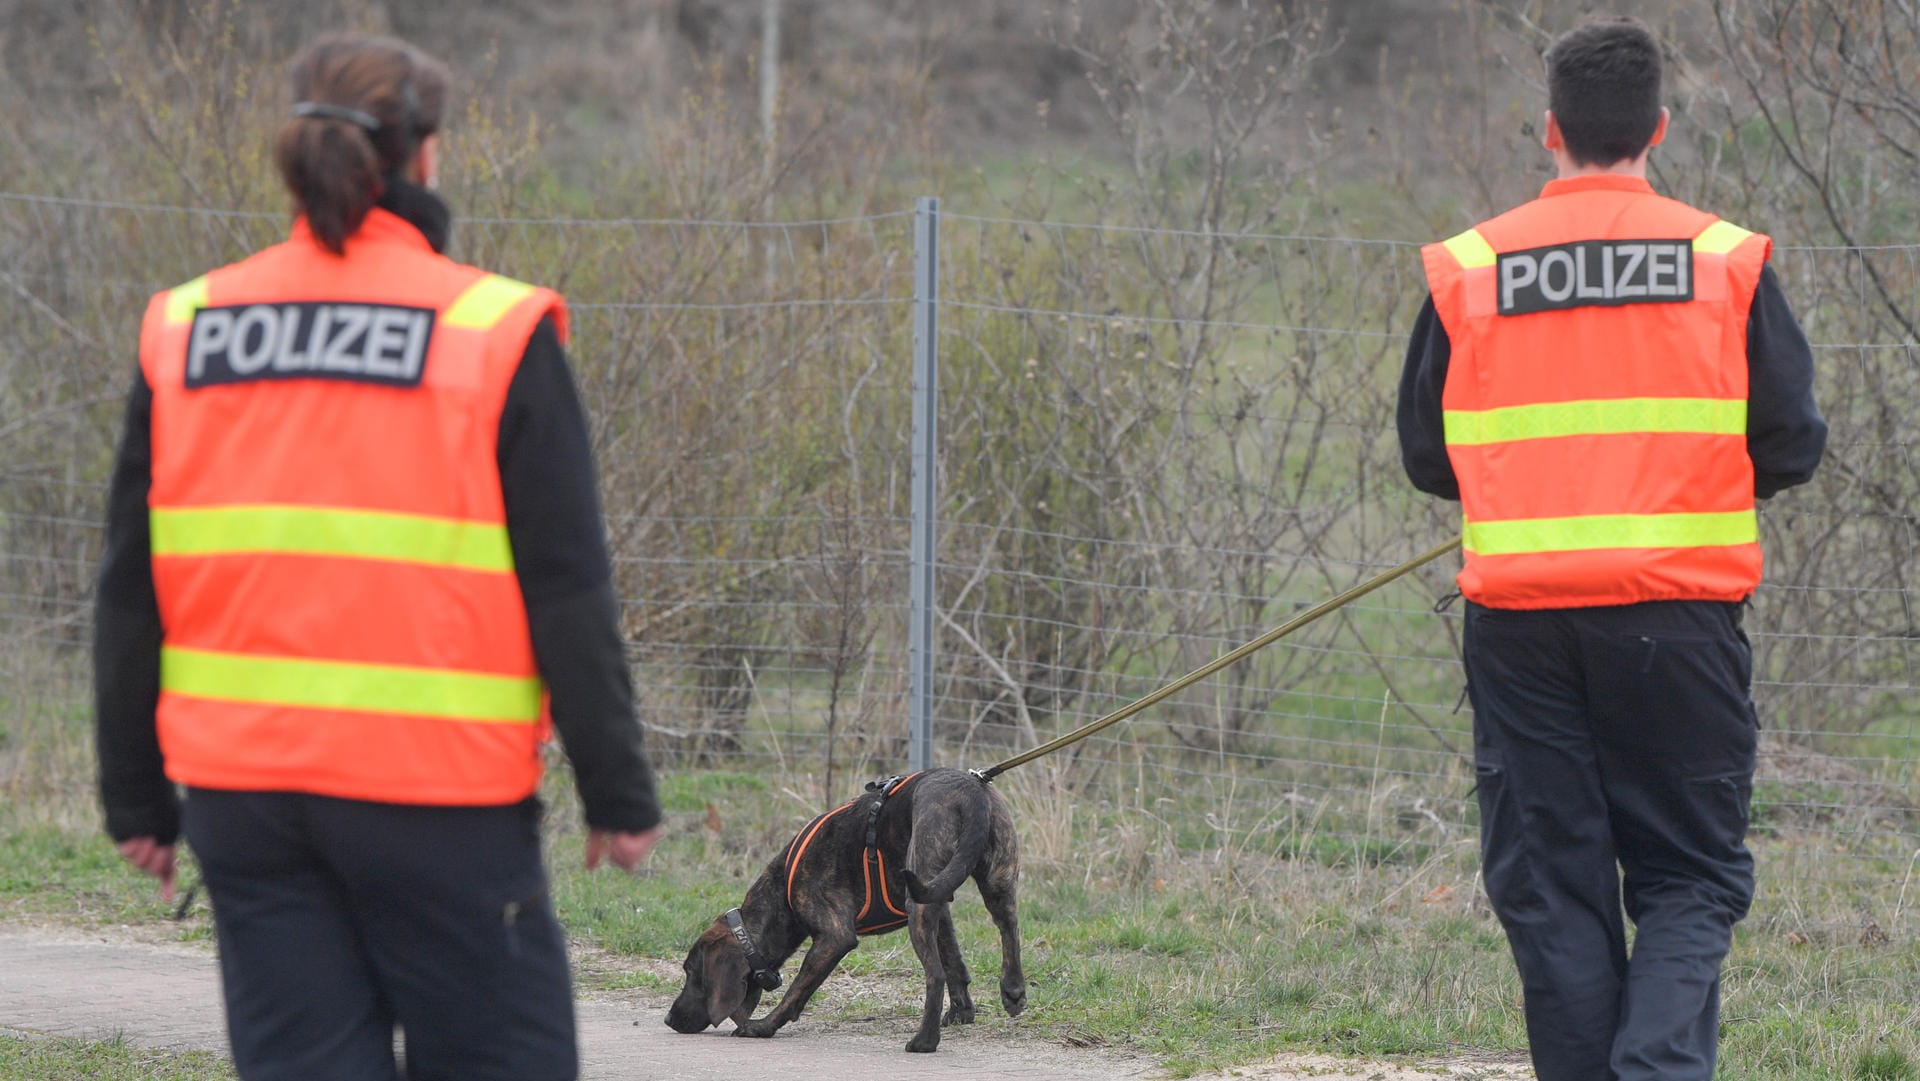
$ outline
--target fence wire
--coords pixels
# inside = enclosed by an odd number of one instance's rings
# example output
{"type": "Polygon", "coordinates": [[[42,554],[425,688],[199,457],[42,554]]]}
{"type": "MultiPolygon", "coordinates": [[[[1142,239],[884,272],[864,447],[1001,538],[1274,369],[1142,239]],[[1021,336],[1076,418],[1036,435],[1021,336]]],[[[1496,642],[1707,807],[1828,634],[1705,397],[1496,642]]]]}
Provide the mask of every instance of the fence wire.
{"type": "MultiPolygon", "coordinates": [[[[1458,530],[1455,508],[1416,496],[1402,478],[1391,416],[1405,333],[1424,294],[1416,244],[1314,237],[1250,236],[973,217],[943,213],[935,762],[979,767],[1097,717],[1458,530]]],[[[454,255],[567,293],[573,313],[575,371],[590,413],[643,722],[662,766],[776,773],[830,801],[906,762],[912,216],[889,214],[797,223],[489,219],[460,222],[454,255]]],[[[1920,296],[1920,247],[1780,247],[1773,261],[1817,352],[1819,399],[1833,432],[1821,476],[1761,510],[1769,570],[1748,619],[1763,737],[1752,830],[1763,868],[1755,920],[1911,934],[1910,879],[1916,858],[1915,529],[1918,360],[1885,296],[1920,296]]],[[[1463,698],[1448,565],[1413,574],[1138,718],[1002,780],[1016,799],[1071,799],[1093,828],[1146,816],[1174,850],[1230,850],[1377,872],[1384,891],[1474,873],[1470,717],[1463,698]]],[[[85,726],[89,600],[108,468],[146,296],[279,239],[285,217],[0,193],[0,676],[0,786],[84,791],[92,786],[84,746],[48,734],[85,726]]]]}

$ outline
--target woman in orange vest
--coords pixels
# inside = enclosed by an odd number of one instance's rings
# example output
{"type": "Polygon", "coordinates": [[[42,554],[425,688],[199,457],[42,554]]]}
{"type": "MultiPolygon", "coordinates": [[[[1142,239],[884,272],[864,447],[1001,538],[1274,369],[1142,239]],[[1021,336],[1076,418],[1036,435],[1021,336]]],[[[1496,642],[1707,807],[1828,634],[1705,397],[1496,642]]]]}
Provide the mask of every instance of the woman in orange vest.
{"type": "Polygon", "coordinates": [[[1755,501],[1811,479],[1827,434],[1811,393],[1812,357],[1767,263],[1769,239],[1654,193],[1645,177],[1649,150],[1664,134],[1659,46],[1636,21],[1592,22],[1560,38],[1547,54],[1550,106],[1544,130],[1559,172],[1537,199],[1423,251],[1431,295],[1411,335],[1397,419],[1407,473],[1419,489],[1463,504],[1464,662],[1472,701],[1484,883],[1519,967],[1532,1057],[1540,1081],[1707,1081],[1716,1061],[1720,966],[1753,895],[1753,861],[1744,843],[1758,735],[1741,607],[1762,576],[1755,501]],[[1629,952],[1622,903],[1637,932],[1629,952]]]}
{"type": "Polygon", "coordinates": [[[433,192],[449,76],[440,63],[393,39],[337,35],[309,46],[292,68],[294,103],[273,155],[298,212],[289,240],[155,296],[143,321],[139,366],[112,481],[95,631],[97,742],[107,829],[127,859],[158,878],[170,897],[177,834],[192,844],[213,906],[234,1059],[242,1078],[398,1078],[392,1031],[402,1030],[409,1076],[533,1079],[577,1076],[570,982],[539,847],[541,753],[552,728],[571,759],[589,830],[585,861],[634,868],[659,837],[660,812],[634,709],[584,417],[566,360],[567,309],[558,294],[446,259],[450,211],[433,192]]]}

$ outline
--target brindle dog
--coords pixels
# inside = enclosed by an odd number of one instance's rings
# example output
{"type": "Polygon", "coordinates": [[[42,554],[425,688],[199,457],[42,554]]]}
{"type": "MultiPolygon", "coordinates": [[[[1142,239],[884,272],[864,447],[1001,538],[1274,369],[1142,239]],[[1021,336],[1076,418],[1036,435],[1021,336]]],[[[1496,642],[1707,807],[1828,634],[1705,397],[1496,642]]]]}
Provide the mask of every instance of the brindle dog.
{"type": "Polygon", "coordinates": [[[884,790],[877,783],[853,801],[810,822],[751,885],[741,906],[722,915],[696,940],[684,964],[686,982],[665,1020],[676,1032],[697,1033],[731,1018],[737,1036],[768,1037],[798,1017],[810,997],[862,935],[906,927],[925,974],[925,1004],[920,1028],[906,1046],[908,1052],[934,1052],[942,1025],[970,1024],[975,1018],[968,973],[955,935],[949,903],[963,880],[972,876],[999,931],[1002,950],[1001,1001],[1009,1015],[1019,1015],[1027,1001],[1016,918],[1017,846],[1010,810],[999,794],[973,774],[943,767],[912,775],[884,790]],[[792,986],[766,1017],[751,1018],[762,993],[780,986],[779,968],[810,937],[812,941],[792,986]],[[943,988],[951,1003],[943,1023],[940,1012],[943,988]]]}

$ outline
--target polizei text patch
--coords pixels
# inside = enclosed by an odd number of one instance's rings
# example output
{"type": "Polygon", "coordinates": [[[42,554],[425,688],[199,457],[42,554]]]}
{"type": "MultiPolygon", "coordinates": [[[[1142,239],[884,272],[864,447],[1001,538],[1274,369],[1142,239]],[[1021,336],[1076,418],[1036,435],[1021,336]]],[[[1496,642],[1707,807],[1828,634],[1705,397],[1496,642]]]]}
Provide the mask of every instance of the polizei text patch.
{"type": "Polygon", "coordinates": [[[433,309],[356,303],[296,302],[205,308],[196,313],[189,336],[185,386],[194,388],[266,379],[323,378],[408,387],[420,384],[435,317],[433,309]]]}
{"type": "Polygon", "coordinates": [[[1503,253],[1497,256],[1498,313],[1512,315],[1578,307],[1690,301],[1693,297],[1693,248],[1690,240],[1591,240],[1503,253]]]}

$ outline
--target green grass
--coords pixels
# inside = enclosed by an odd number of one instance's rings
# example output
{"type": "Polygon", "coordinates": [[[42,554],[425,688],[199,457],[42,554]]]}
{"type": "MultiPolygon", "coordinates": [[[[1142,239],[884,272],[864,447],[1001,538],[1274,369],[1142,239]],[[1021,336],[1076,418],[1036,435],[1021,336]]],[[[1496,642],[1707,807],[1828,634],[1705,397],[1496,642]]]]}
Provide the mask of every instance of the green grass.
{"type": "Polygon", "coordinates": [[[1512,980],[1480,937],[1441,922],[1389,917],[1352,918],[1338,907],[1287,910],[1232,893],[1227,881],[1209,896],[1173,891],[1130,897],[1110,890],[1044,883],[1029,892],[1030,933],[1036,936],[1030,962],[1037,1007],[1048,1011],[1046,1027],[1092,1033],[1102,1041],[1151,1054],[1179,1073],[1246,1064],[1291,1047],[1379,1055],[1439,1052],[1455,1040],[1477,1046],[1512,1046],[1518,1036],[1517,1015],[1497,1000],[1512,980]],[[1472,1003],[1471,1016],[1458,1007],[1472,1003]]]}
{"type": "Polygon", "coordinates": [[[229,1081],[237,1076],[220,1055],[199,1052],[171,1052],[135,1048],[120,1040],[84,1041],[61,1038],[23,1038],[0,1033],[0,1081],[194,1081],[229,1081]]]}
{"type": "MultiPolygon", "coordinates": [[[[1205,797],[1230,830],[1198,831],[1160,802],[1108,792],[1061,800],[1039,766],[999,782],[1015,806],[1024,846],[1021,914],[1030,1003],[1026,1016],[1010,1022],[997,1006],[998,940],[975,893],[963,889],[955,915],[987,1033],[1116,1048],[1151,1058],[1177,1076],[1256,1063],[1285,1050],[1423,1059],[1464,1047],[1511,1051],[1525,1047],[1519,991],[1501,932],[1474,893],[1471,831],[1432,844],[1337,836],[1205,797]]],[[[1914,1077],[1912,1032],[1920,1029],[1920,954],[1899,896],[1907,864],[1888,860],[1879,879],[1863,878],[1856,854],[1837,855],[1831,834],[1783,828],[1757,838],[1763,900],[1739,934],[1725,972],[1722,1076],[1759,1081],[1817,1078],[1901,1081],[1914,1077]]],[[[582,994],[628,989],[671,996],[686,947],[714,916],[732,904],[801,823],[826,804],[815,776],[666,770],[661,789],[672,832],[640,875],[583,871],[578,813],[563,769],[550,782],[547,834],[557,907],[577,946],[582,994]]],[[[184,941],[207,938],[211,921],[202,899],[177,924],[150,881],[122,865],[84,807],[50,808],[0,807],[0,921],[161,928],[184,941]]],[[[865,939],[810,1005],[804,1025],[878,1024],[910,1029],[917,1014],[919,971],[904,934],[865,939]]],[[[0,1044],[17,1077],[223,1076],[196,1059],[150,1058],[121,1045],[0,1044]]],[[[858,789],[858,776],[837,783],[843,797],[858,789]]]]}
{"type": "Polygon", "coordinates": [[[1916,1067],[1912,1055],[1896,1048],[1883,1046],[1861,1051],[1855,1059],[1852,1076],[1860,1081],[1908,1081],[1916,1077],[1916,1067]]]}
{"type": "MultiPolygon", "coordinates": [[[[0,919],[48,920],[85,926],[153,924],[171,920],[177,906],[162,902],[156,881],[138,873],[122,861],[104,834],[40,824],[21,824],[12,813],[0,812],[0,919]]],[[[180,937],[185,941],[208,937],[203,898],[191,905],[203,918],[179,922],[180,937]]],[[[190,853],[186,853],[176,874],[183,887],[196,880],[190,853]]]]}
{"type": "MultiPolygon", "coordinates": [[[[1332,840],[1277,855],[1263,842],[1197,852],[1167,843],[1169,833],[1128,825],[1124,808],[1078,817],[1068,859],[1034,857],[1032,840],[1052,826],[1033,817],[1038,802],[1013,793],[1030,854],[1024,863],[1020,909],[1031,1004],[1025,1017],[1009,1023],[997,1008],[998,939],[975,894],[962,890],[955,917],[985,1025],[1046,1040],[1111,1046],[1152,1057],[1178,1076],[1256,1063],[1288,1049],[1360,1056],[1436,1057],[1463,1046],[1512,1051],[1526,1046],[1518,986],[1499,926],[1473,898],[1471,860],[1440,850],[1420,860],[1371,858],[1332,840]]],[[[1725,973],[1722,1076],[1762,1081],[1810,1078],[1900,1078],[1914,1051],[1906,1036],[1920,1021],[1920,944],[1834,932],[1804,933],[1784,918],[1743,924],[1725,973]]],[[[739,901],[749,881],[810,812],[801,802],[741,774],[680,774],[672,778],[667,799],[677,829],[640,878],[585,874],[574,865],[578,835],[556,814],[556,888],[560,909],[576,938],[605,952],[582,987],[678,990],[677,963],[694,936],[719,912],[739,901]],[[718,834],[702,825],[710,802],[721,819],[718,834]]],[[[817,996],[803,1024],[880,1020],[907,1030],[917,1015],[919,970],[903,935],[867,938],[817,996]]],[[[1804,838],[1766,842],[1761,852],[1763,889],[1789,890],[1788,877],[1822,865],[1824,841],[1804,838]]]]}

